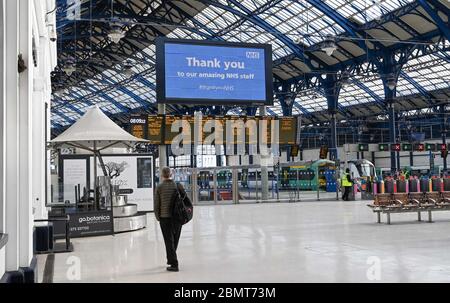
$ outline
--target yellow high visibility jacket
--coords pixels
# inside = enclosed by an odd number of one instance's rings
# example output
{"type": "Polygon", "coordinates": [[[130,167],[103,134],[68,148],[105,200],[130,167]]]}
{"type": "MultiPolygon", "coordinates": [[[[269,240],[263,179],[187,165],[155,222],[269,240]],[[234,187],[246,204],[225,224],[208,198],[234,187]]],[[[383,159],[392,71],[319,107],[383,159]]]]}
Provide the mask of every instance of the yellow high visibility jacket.
{"type": "Polygon", "coordinates": [[[345,187],[349,187],[353,185],[352,184],[348,179],[349,174],[348,173],[344,173],[341,179],[341,186],[345,187]]]}

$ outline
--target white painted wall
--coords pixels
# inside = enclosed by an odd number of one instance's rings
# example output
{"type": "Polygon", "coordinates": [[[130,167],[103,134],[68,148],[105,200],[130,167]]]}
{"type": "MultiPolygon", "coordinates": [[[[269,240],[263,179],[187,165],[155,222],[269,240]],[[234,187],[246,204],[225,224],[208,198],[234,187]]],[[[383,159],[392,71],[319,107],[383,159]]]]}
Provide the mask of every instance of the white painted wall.
{"type": "MultiPolygon", "coordinates": [[[[5,45],[5,30],[4,26],[5,22],[5,7],[3,1],[0,1],[0,172],[1,170],[0,179],[0,233],[5,233],[5,207],[4,200],[5,202],[4,181],[5,174],[4,169],[4,140],[5,140],[3,123],[4,125],[5,95],[5,78],[6,74],[4,66],[5,62],[5,53],[4,49],[5,45]]],[[[5,248],[0,248],[0,277],[2,277],[5,271],[5,248]]]]}
{"type": "Polygon", "coordinates": [[[46,14],[55,8],[55,0],[0,0],[0,20],[6,25],[1,27],[1,38],[6,39],[4,44],[0,42],[1,87],[0,104],[1,163],[2,169],[0,189],[0,231],[9,234],[9,241],[5,248],[0,251],[0,278],[6,270],[15,271],[21,266],[29,266],[33,253],[33,219],[46,217],[45,200],[45,170],[47,158],[45,135],[49,133],[49,117],[45,120],[45,105],[50,104],[51,90],[50,73],[56,65],[56,44],[48,39],[50,28],[47,23],[55,23],[55,14],[46,14]],[[23,73],[17,74],[17,54],[22,54],[27,69],[23,73]],[[33,39],[36,46],[37,67],[34,65],[32,43],[33,39]]]}
{"type": "Polygon", "coordinates": [[[3,249],[0,249],[0,278],[2,277],[5,272],[5,248],[1,248],[3,249]]]}

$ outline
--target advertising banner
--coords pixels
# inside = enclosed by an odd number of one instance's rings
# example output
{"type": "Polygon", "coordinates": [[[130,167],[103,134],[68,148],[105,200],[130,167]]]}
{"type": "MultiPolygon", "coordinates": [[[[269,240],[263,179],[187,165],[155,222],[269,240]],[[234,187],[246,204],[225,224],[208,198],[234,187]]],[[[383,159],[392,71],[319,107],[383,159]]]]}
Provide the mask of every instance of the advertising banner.
{"type": "MultiPolygon", "coordinates": [[[[153,157],[144,155],[140,156],[136,155],[102,155],[107,171],[110,171],[112,185],[119,185],[122,190],[128,189],[128,204],[136,204],[138,207],[138,211],[153,211],[153,157]]],[[[104,174],[100,168],[96,169],[100,176],[104,174]]],[[[91,169],[91,180],[93,180],[93,169],[91,169]]],[[[93,167],[93,157],[91,157],[91,167],[93,167]]]]}
{"type": "MultiPolygon", "coordinates": [[[[92,236],[111,235],[113,232],[113,219],[111,211],[97,211],[93,212],[85,212],[69,214],[69,229],[70,237],[73,238],[79,237],[92,236]]],[[[57,238],[65,238],[65,229],[66,227],[64,222],[59,222],[54,222],[54,236],[57,238]]]]}

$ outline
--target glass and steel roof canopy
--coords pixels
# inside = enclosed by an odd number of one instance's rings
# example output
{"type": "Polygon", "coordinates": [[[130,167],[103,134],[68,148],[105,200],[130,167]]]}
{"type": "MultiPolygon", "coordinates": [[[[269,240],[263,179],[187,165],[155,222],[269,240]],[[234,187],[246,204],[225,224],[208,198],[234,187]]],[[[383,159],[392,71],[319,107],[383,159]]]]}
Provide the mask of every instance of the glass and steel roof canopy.
{"type": "MultiPolygon", "coordinates": [[[[238,42],[272,43],[274,62],[283,61],[274,68],[275,75],[285,80],[310,72],[296,57],[300,53],[306,54],[310,60],[332,66],[361,56],[368,56],[369,49],[360,49],[356,38],[349,38],[348,25],[364,28],[373,23],[367,35],[357,34],[361,38],[376,37],[393,46],[409,33],[424,35],[434,32],[439,36],[438,26],[416,1],[402,0],[376,0],[274,1],[251,0],[237,1],[174,1],[170,5],[160,1],[116,0],[116,14],[122,17],[125,13],[118,14],[121,6],[124,12],[134,12],[143,16],[158,16],[159,24],[150,22],[150,27],[172,38],[195,39],[215,39],[238,42]],[[335,54],[330,58],[317,47],[328,36],[341,36],[347,39],[341,41],[335,54]],[[186,17],[182,20],[180,11],[186,17]],[[392,17],[385,17],[396,12],[392,17]],[[160,20],[167,20],[167,24],[160,20]]],[[[80,81],[68,82],[77,86],[63,85],[53,92],[53,125],[65,126],[72,123],[92,104],[98,104],[108,113],[117,114],[147,106],[155,102],[154,44],[149,44],[133,53],[133,65],[128,75],[124,73],[120,62],[115,66],[85,77],[79,76],[80,81]]],[[[432,91],[449,88],[450,53],[447,49],[409,60],[403,67],[397,83],[397,95],[401,97],[418,94],[426,94],[432,91]]],[[[349,83],[342,86],[338,102],[344,107],[360,104],[364,106],[385,98],[382,81],[377,74],[369,72],[361,75],[351,74],[349,83]]],[[[319,87],[302,91],[296,96],[292,114],[312,113],[327,110],[327,101],[319,87]]],[[[66,24],[64,13],[60,11],[58,21],[59,39],[69,34],[73,22],[66,24]]],[[[63,40],[60,57],[68,54],[67,47],[76,43],[80,48],[89,46],[76,41],[76,35],[71,39],[63,40]]],[[[92,8],[90,1],[82,1],[82,14],[91,15],[98,7],[92,8]]],[[[269,114],[282,115],[281,104],[277,101],[268,109],[269,114]]],[[[129,25],[127,35],[131,35],[131,31],[147,31],[143,24],[129,25]]],[[[91,37],[89,41],[100,41],[98,47],[108,45],[107,39],[91,37]]],[[[124,37],[124,45],[138,45],[133,38],[124,37]]],[[[240,108],[228,111],[236,114],[240,113],[240,108]]],[[[440,14],[444,21],[448,16],[440,14]]],[[[129,13],[129,20],[135,17],[129,13]]],[[[75,61],[80,57],[75,53],[75,61]]],[[[440,1],[444,6],[446,1],[440,1]]]]}

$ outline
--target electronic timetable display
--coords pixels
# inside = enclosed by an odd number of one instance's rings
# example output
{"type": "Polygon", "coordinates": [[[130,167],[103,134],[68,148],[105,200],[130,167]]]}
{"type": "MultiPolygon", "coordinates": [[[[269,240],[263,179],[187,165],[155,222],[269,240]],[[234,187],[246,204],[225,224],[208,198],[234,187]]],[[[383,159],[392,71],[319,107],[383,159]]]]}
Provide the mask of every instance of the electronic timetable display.
{"type": "Polygon", "coordinates": [[[157,102],[162,103],[193,104],[212,104],[229,105],[256,104],[273,105],[272,45],[264,44],[231,43],[229,42],[170,39],[161,37],[156,39],[156,64],[157,102]]]}

